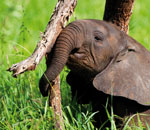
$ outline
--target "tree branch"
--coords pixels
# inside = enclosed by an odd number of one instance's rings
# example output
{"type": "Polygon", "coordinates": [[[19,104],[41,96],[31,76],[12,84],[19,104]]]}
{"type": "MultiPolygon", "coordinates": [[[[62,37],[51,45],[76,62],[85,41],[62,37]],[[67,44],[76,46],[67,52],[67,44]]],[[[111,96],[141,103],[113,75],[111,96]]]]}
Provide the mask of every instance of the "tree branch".
{"type": "MultiPolygon", "coordinates": [[[[13,72],[13,76],[16,77],[20,74],[23,73],[28,70],[34,70],[38,64],[39,64],[45,54],[50,52],[59,34],[60,33],[72,14],[77,3],[77,0],[58,0],[58,2],[47,26],[41,40],[38,44],[32,55],[25,60],[13,65],[7,70],[13,72]]],[[[49,101],[53,109],[54,113],[54,119],[56,123],[55,125],[55,129],[63,130],[64,126],[62,114],[61,105],[60,83],[60,81],[59,76],[56,76],[58,77],[54,80],[54,84],[50,90],[50,94],[49,101]]]]}
{"type": "Polygon", "coordinates": [[[8,70],[13,72],[13,76],[16,77],[20,74],[23,73],[28,70],[35,70],[36,66],[39,64],[43,57],[47,53],[51,51],[51,49],[53,46],[57,37],[63,28],[64,26],[67,22],[72,14],[77,3],[77,0],[59,0],[52,15],[43,35],[42,34],[42,38],[39,43],[38,43],[36,48],[31,56],[25,60],[18,63],[12,65],[8,70]]]}

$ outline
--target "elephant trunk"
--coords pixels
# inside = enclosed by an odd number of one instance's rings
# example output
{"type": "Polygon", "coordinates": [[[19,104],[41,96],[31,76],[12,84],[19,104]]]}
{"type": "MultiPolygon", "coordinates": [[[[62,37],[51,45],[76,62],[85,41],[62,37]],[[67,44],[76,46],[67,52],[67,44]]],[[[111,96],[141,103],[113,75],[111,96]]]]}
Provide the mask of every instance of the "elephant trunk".
{"type": "Polygon", "coordinates": [[[48,91],[49,81],[51,81],[55,79],[60,72],[61,72],[65,65],[68,59],[69,55],[73,49],[80,47],[82,42],[81,43],[81,38],[78,37],[78,35],[81,35],[81,29],[80,27],[75,25],[76,24],[70,24],[61,32],[57,39],[52,51],[53,51],[50,61],[50,64],[49,62],[48,67],[45,73],[40,80],[40,85],[39,83],[40,90],[43,96],[47,96],[48,95],[48,91]]]}

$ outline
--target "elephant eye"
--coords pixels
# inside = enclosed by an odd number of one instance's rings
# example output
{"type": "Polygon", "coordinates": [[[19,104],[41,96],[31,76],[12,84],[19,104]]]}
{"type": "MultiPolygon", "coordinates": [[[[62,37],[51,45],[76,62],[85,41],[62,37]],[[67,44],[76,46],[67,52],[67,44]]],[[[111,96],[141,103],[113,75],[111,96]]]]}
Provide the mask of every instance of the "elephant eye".
{"type": "Polygon", "coordinates": [[[95,32],[94,33],[94,37],[95,41],[103,41],[104,37],[102,32],[97,31],[95,32]]]}
{"type": "Polygon", "coordinates": [[[101,38],[97,36],[95,36],[95,40],[99,41],[100,39],[101,41],[101,38]]]}

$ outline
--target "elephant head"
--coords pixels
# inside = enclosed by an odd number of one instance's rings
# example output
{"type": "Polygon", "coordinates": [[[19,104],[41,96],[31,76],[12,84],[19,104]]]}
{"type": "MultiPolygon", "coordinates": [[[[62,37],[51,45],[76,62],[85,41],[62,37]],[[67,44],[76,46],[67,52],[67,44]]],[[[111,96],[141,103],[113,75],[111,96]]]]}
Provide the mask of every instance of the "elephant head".
{"type": "Polygon", "coordinates": [[[71,23],[62,31],[58,37],[50,55],[50,59],[47,61],[48,67],[45,73],[42,77],[40,81],[40,89],[43,96],[47,96],[47,92],[49,84],[47,80],[51,81],[55,79],[56,77],[61,71],[66,64],[73,72],[77,73],[91,81],[96,89],[105,93],[110,94],[116,96],[122,96],[138,102],[144,105],[149,105],[150,103],[150,59],[149,61],[150,54],[145,48],[136,41],[115,27],[115,26],[100,20],[78,20],[71,23]]]}

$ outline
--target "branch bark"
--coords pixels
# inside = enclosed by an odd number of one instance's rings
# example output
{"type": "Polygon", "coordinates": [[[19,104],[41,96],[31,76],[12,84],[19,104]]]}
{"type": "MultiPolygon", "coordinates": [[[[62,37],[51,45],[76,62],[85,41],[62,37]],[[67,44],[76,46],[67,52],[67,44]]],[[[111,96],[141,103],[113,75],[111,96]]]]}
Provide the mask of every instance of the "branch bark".
{"type": "Polygon", "coordinates": [[[49,105],[52,106],[54,114],[55,129],[56,128],[58,130],[63,130],[64,126],[62,111],[61,106],[61,99],[60,84],[60,76],[56,76],[58,77],[56,78],[54,84],[50,90],[49,105]]]}
{"type": "MultiPolygon", "coordinates": [[[[58,2],[47,26],[41,40],[40,41],[37,45],[32,55],[23,61],[20,62],[16,64],[14,64],[7,70],[13,72],[13,76],[16,77],[20,74],[23,73],[28,70],[34,70],[40,62],[42,60],[43,56],[50,52],[59,34],[60,33],[72,14],[77,3],[77,0],[58,0],[58,2]]],[[[56,129],[63,130],[64,126],[62,114],[61,103],[60,84],[60,80],[58,75],[57,77],[54,81],[54,84],[50,90],[50,98],[49,96],[50,101],[49,101],[53,109],[54,113],[54,119],[56,123],[55,128],[56,129]]]]}
{"type": "Polygon", "coordinates": [[[132,11],[135,0],[106,0],[105,10],[103,19],[106,21],[111,22],[119,27],[120,29],[121,30],[127,33],[128,33],[129,28],[129,24],[130,18],[132,14],[132,11]]]}
{"type": "Polygon", "coordinates": [[[42,59],[45,54],[46,56],[46,53],[50,52],[54,44],[57,37],[62,30],[65,25],[69,19],[72,14],[77,3],[77,0],[59,0],[52,15],[43,35],[42,34],[42,38],[40,41],[37,45],[37,46],[32,55],[23,61],[20,62],[12,65],[8,70],[13,72],[13,76],[16,77],[20,74],[23,73],[28,70],[35,70],[35,69],[42,59]]]}

